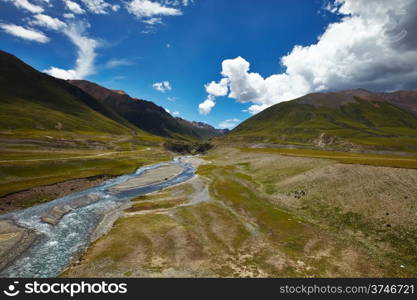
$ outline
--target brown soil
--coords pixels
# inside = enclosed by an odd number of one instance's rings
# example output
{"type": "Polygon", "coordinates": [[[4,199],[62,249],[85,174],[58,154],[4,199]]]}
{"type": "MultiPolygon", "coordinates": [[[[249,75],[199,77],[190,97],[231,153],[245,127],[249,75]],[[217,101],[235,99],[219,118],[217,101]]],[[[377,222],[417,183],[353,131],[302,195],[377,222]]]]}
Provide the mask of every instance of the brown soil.
{"type": "Polygon", "coordinates": [[[0,213],[5,213],[17,210],[45,202],[47,202],[84,189],[96,186],[113,177],[109,175],[100,175],[91,177],[69,180],[49,185],[41,186],[18,192],[13,193],[0,198],[0,213]]]}
{"type": "Polygon", "coordinates": [[[119,190],[123,190],[142,187],[144,186],[156,184],[166,181],[173,178],[182,172],[182,167],[178,165],[165,165],[167,166],[162,166],[158,168],[145,171],[143,175],[135,178],[133,178],[112,188],[112,190],[118,191],[119,190]]]}

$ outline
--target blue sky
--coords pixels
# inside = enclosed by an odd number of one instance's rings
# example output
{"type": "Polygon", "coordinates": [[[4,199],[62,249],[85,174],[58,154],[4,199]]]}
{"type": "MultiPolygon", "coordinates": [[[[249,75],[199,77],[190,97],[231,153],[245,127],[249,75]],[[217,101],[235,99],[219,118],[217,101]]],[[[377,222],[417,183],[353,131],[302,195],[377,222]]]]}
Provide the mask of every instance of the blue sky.
{"type": "Polygon", "coordinates": [[[132,96],[152,101],[186,119],[203,121],[218,127],[230,127],[271,105],[312,92],[363,87],[374,90],[416,89],[416,67],[410,67],[410,60],[417,62],[415,39],[409,28],[413,28],[415,17],[415,0],[385,1],[338,0],[334,1],[314,0],[283,1],[269,0],[254,1],[250,0],[123,0],[0,0],[0,48],[17,56],[37,69],[61,78],[83,78],[113,89],[124,90],[132,96]]]}

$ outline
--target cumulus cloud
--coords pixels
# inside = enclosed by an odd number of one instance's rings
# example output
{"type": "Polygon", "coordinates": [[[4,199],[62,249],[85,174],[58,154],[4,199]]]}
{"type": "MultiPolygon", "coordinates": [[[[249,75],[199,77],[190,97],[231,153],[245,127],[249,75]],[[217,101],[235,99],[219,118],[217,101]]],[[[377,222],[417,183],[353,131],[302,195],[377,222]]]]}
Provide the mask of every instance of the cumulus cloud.
{"type": "MultiPolygon", "coordinates": [[[[81,1],[89,11],[95,14],[106,14],[109,12],[106,10],[110,9],[114,10],[114,8],[115,6],[111,5],[110,4],[103,0],[81,0],[81,1]]],[[[116,4],[116,9],[117,10],[118,9],[116,4]]]]}
{"type": "Polygon", "coordinates": [[[221,129],[232,129],[238,125],[240,121],[240,119],[234,118],[232,119],[228,119],[223,121],[218,124],[218,127],[221,129]]]}
{"type": "MultiPolygon", "coordinates": [[[[281,65],[285,68],[285,72],[264,78],[260,74],[250,71],[250,63],[241,57],[223,61],[221,74],[223,78],[219,83],[211,83],[207,86],[214,87],[221,84],[222,80],[227,79],[227,85],[229,89],[228,97],[232,98],[241,103],[252,103],[248,110],[252,113],[256,113],[276,103],[296,98],[313,91],[339,90],[361,87],[381,91],[412,88],[417,88],[417,65],[409,62],[417,62],[417,0],[400,0],[396,1],[382,0],[359,1],[355,0],[338,0],[327,6],[329,11],[341,16],[341,21],[329,24],[316,43],[308,46],[295,46],[289,54],[280,58],[281,65]]],[[[214,91],[210,88],[209,95],[216,96],[214,91]]],[[[214,97],[210,100],[214,103],[214,97]]]]}
{"type": "Polygon", "coordinates": [[[205,115],[209,114],[214,106],[215,106],[215,97],[212,95],[208,95],[207,99],[204,102],[200,103],[198,107],[199,111],[200,114],[205,115]]]}
{"type": "Polygon", "coordinates": [[[216,103],[215,102],[215,97],[220,96],[226,96],[229,90],[228,85],[229,81],[227,78],[223,78],[217,83],[213,81],[205,85],[205,89],[208,94],[208,97],[203,102],[199,104],[199,113],[205,115],[209,114],[216,103]]]}
{"type": "Polygon", "coordinates": [[[172,89],[172,87],[169,81],[164,81],[162,82],[157,82],[152,85],[153,88],[158,91],[163,93],[167,91],[171,91],[172,89]]]}
{"type": "Polygon", "coordinates": [[[75,23],[68,26],[63,32],[77,48],[77,57],[75,67],[74,69],[65,70],[56,67],[52,67],[43,71],[55,77],[63,79],[82,79],[89,75],[93,74],[95,70],[94,63],[96,56],[96,49],[100,44],[95,40],[86,36],[85,33],[87,26],[85,23],[75,23]]]}
{"type": "Polygon", "coordinates": [[[66,8],[72,12],[74,14],[84,14],[85,12],[85,10],[77,3],[73,1],[69,0],[64,0],[64,2],[66,6],[66,8]]]}
{"type": "Polygon", "coordinates": [[[68,19],[72,19],[75,18],[75,15],[71,13],[67,13],[63,14],[64,18],[68,19]]]}
{"type": "MultiPolygon", "coordinates": [[[[32,13],[42,13],[44,10],[41,6],[33,4],[27,0],[12,0],[11,2],[18,8],[26,10],[32,13]]],[[[9,1],[11,0],[7,0],[9,1]]]]}
{"type": "Polygon", "coordinates": [[[222,78],[219,83],[217,83],[213,81],[205,85],[206,92],[214,96],[223,96],[227,95],[228,91],[228,79],[226,78],[222,78]]]}
{"type": "Polygon", "coordinates": [[[117,5],[112,5],[111,7],[112,11],[116,12],[120,9],[120,5],[119,5],[115,4],[117,5]]]}
{"type": "Polygon", "coordinates": [[[60,30],[66,27],[66,24],[57,18],[54,18],[44,14],[36,14],[38,15],[34,15],[33,20],[29,22],[31,25],[35,25],[48,28],[48,29],[55,30],[60,30]]]}
{"type": "Polygon", "coordinates": [[[31,28],[27,28],[13,24],[1,24],[0,22],[0,28],[4,30],[7,33],[25,40],[33,41],[41,43],[45,43],[49,41],[49,38],[43,33],[35,30],[31,28]]]}
{"type": "Polygon", "coordinates": [[[154,18],[154,22],[161,21],[157,19],[164,16],[175,16],[182,15],[182,10],[172,7],[165,6],[157,2],[152,1],[148,0],[133,0],[126,3],[126,7],[127,11],[143,21],[148,21],[154,18]]]}

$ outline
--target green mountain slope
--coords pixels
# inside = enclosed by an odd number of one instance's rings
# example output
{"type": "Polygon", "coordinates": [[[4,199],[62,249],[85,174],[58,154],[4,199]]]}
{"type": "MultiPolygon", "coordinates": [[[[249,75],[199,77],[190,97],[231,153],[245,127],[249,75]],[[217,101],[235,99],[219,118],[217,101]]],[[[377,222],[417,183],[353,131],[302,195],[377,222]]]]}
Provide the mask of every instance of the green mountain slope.
{"type": "Polygon", "coordinates": [[[139,128],[153,134],[165,137],[188,140],[206,139],[212,137],[222,135],[222,132],[210,126],[201,126],[197,123],[191,122],[171,116],[165,109],[149,101],[130,97],[129,95],[122,91],[108,89],[94,83],[84,80],[71,80],[70,83],[78,87],[102,103],[116,112],[122,117],[139,128]]]}
{"type": "Polygon", "coordinates": [[[357,90],[334,93],[320,93],[310,94],[295,100],[276,104],[243,122],[226,136],[224,140],[238,142],[288,144],[342,147],[346,148],[359,147],[380,149],[417,150],[417,92],[409,91],[404,91],[392,93],[372,93],[361,89],[357,90]]]}
{"type": "Polygon", "coordinates": [[[0,51],[0,130],[7,130],[55,131],[76,132],[98,132],[112,134],[129,134],[134,128],[116,114],[96,100],[85,93],[64,81],[52,77],[37,71],[10,54],[0,51]]]}

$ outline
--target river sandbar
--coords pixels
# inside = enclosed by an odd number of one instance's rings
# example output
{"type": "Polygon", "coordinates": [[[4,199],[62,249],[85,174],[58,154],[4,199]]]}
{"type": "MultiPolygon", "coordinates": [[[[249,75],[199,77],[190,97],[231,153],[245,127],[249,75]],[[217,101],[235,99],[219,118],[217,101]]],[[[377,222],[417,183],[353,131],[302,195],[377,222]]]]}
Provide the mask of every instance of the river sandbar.
{"type": "Polygon", "coordinates": [[[125,182],[120,184],[113,187],[112,190],[117,191],[126,190],[143,187],[145,186],[157,184],[168,180],[173,178],[178,175],[183,171],[183,167],[179,165],[166,165],[145,171],[143,174],[136,178],[133,178],[125,182]]]}

